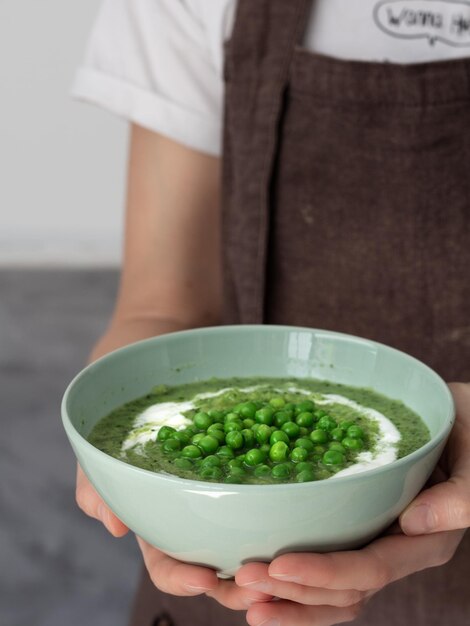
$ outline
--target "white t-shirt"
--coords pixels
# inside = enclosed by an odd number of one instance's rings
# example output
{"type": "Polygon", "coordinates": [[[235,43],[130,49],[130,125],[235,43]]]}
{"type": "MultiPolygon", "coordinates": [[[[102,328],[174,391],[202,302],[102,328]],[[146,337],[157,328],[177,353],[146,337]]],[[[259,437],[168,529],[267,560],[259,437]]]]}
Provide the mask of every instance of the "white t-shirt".
{"type": "MultiPolygon", "coordinates": [[[[82,66],[78,69],[73,88],[75,97],[100,105],[136,123],[202,152],[218,155],[221,149],[223,94],[223,44],[230,36],[233,26],[237,0],[104,0],[91,34],[82,66]]],[[[470,56],[470,0],[314,0],[303,44],[310,50],[335,58],[398,63],[419,63],[470,56]]]]}

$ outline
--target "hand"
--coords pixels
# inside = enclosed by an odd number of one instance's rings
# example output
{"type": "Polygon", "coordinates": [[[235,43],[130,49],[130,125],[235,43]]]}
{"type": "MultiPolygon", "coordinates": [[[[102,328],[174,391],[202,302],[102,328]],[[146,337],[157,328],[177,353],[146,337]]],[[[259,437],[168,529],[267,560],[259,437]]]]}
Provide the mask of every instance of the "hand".
{"type": "MultiPolygon", "coordinates": [[[[192,596],[206,593],[228,608],[239,610],[246,610],[252,603],[270,600],[271,596],[247,588],[242,590],[234,582],[219,580],[214,571],[210,569],[186,564],[171,558],[141,539],[137,537],[151,581],[162,591],[170,594],[182,596],[192,596]]],[[[86,514],[102,522],[109,532],[116,537],[124,536],[129,530],[117,516],[106,505],[91,484],[81,468],[77,465],[77,478],[76,499],[79,506],[86,514]]]]}
{"type": "Polygon", "coordinates": [[[87,515],[100,521],[114,537],[121,537],[128,533],[128,529],[107,506],[93,487],[79,465],[77,463],[76,488],[76,501],[78,505],[87,515]]]}
{"type": "Polygon", "coordinates": [[[400,517],[399,523],[387,535],[376,540],[361,550],[324,554],[289,554],[278,557],[270,565],[254,563],[243,566],[237,573],[236,582],[240,587],[273,595],[280,601],[255,603],[248,610],[247,621],[252,626],[327,626],[353,620],[370,597],[389,583],[421,570],[446,563],[451,559],[470,523],[470,384],[451,384],[451,388],[457,408],[457,421],[434,476],[440,482],[420,493],[400,517]]]}

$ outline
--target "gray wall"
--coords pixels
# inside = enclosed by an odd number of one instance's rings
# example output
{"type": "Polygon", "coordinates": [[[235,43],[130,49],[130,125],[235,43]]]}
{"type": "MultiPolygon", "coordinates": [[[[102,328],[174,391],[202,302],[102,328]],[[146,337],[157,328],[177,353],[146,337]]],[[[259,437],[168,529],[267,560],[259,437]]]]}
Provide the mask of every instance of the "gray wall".
{"type": "Polygon", "coordinates": [[[69,93],[75,70],[80,61],[93,18],[100,4],[95,0],[1,0],[0,8],[0,264],[115,264],[119,261],[122,217],[123,178],[125,162],[126,124],[107,113],[73,101],[69,93]]]}
{"type": "Polygon", "coordinates": [[[125,626],[141,561],[133,536],[116,541],[99,524],[83,516],[74,503],[75,459],[61,427],[59,409],[61,396],[69,380],[84,364],[92,344],[103,330],[111,312],[117,284],[117,271],[95,269],[102,265],[118,265],[120,256],[127,124],[104,112],[70,100],[69,91],[98,4],[97,0],[0,0],[0,395],[2,399],[0,441],[0,626],[125,626]],[[63,269],[64,264],[82,266],[79,271],[63,269]],[[63,268],[37,271],[38,266],[63,268]]]}

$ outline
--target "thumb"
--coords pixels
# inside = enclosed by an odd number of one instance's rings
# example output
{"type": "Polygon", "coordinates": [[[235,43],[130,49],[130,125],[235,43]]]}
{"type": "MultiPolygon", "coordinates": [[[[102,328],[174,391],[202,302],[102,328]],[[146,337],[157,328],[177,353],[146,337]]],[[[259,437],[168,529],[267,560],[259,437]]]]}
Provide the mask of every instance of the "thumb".
{"type": "Polygon", "coordinates": [[[438,483],[421,493],[417,497],[402,514],[399,521],[403,532],[408,535],[414,535],[461,529],[470,526],[470,384],[460,383],[451,383],[449,387],[454,399],[456,410],[456,421],[446,446],[446,455],[450,476],[449,480],[442,482],[442,477],[438,478],[439,467],[433,476],[438,479],[438,483]]]}
{"type": "Polygon", "coordinates": [[[116,537],[121,537],[127,533],[128,529],[106,505],[91,484],[83,471],[77,464],[76,500],[79,507],[88,515],[102,522],[109,532],[116,537]]]}
{"type": "Polygon", "coordinates": [[[422,492],[401,515],[399,521],[403,532],[407,535],[416,535],[460,529],[470,526],[470,492],[469,485],[465,482],[456,478],[451,478],[450,480],[432,487],[422,492]]]}

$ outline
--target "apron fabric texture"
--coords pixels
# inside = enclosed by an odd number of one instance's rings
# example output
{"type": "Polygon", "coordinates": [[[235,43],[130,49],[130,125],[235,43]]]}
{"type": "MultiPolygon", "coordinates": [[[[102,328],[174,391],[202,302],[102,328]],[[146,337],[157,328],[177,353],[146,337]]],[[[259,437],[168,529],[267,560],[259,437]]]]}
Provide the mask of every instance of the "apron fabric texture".
{"type": "MultiPolygon", "coordinates": [[[[447,380],[470,381],[470,175],[470,59],[407,66],[337,60],[316,55],[299,47],[312,3],[308,0],[239,0],[233,36],[226,50],[225,76],[226,86],[223,185],[223,225],[226,323],[276,323],[323,328],[355,334],[392,345],[425,361],[447,380]]],[[[359,626],[468,626],[470,622],[470,536],[468,532],[455,557],[448,565],[418,573],[392,585],[375,596],[355,623],[359,626]]],[[[160,626],[169,615],[175,626],[239,626],[246,624],[243,613],[234,613],[205,598],[176,598],[158,592],[144,573],[133,612],[132,626],[160,626]]]]}

